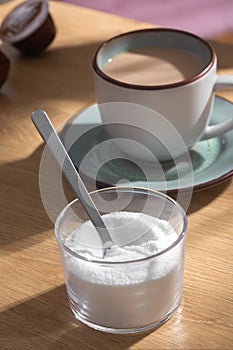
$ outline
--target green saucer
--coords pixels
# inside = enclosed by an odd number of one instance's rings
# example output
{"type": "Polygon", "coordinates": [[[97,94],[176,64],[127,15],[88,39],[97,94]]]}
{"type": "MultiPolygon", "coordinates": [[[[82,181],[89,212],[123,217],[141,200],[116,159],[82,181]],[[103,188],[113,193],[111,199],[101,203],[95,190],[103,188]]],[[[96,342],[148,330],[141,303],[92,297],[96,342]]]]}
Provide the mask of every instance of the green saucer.
{"type": "MultiPolygon", "coordinates": [[[[149,182],[149,187],[156,190],[170,192],[193,187],[194,191],[206,188],[221,182],[233,175],[233,130],[220,137],[200,142],[190,150],[189,154],[191,161],[188,165],[180,167],[178,160],[175,165],[172,161],[159,164],[154,164],[144,163],[140,166],[137,161],[128,161],[122,152],[117,149],[106,133],[102,124],[100,114],[97,105],[95,104],[88,108],[75,114],[68,122],[62,130],[61,134],[64,144],[70,155],[75,165],[79,170],[82,176],[86,177],[92,181],[96,181],[101,186],[113,186],[120,183],[122,185],[130,180],[132,186],[147,187],[149,182]],[[177,172],[177,167],[180,168],[177,172]]],[[[232,118],[233,114],[233,103],[219,97],[215,97],[214,106],[210,124],[215,124],[232,118]]]]}

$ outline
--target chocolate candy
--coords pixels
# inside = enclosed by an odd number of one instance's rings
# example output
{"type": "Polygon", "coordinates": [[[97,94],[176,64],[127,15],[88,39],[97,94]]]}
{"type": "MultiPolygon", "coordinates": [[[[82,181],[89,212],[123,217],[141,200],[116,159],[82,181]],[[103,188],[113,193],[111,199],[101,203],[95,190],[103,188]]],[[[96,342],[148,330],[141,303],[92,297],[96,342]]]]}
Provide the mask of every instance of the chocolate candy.
{"type": "Polygon", "coordinates": [[[3,42],[11,44],[24,54],[31,55],[36,55],[42,52],[53,40],[56,34],[56,29],[52,18],[48,11],[48,4],[47,0],[29,0],[24,2],[13,9],[4,20],[0,29],[0,36],[3,42]]]}
{"type": "Polygon", "coordinates": [[[0,53],[0,89],[6,80],[7,79],[10,67],[10,62],[9,60],[1,50],[0,53]]]}

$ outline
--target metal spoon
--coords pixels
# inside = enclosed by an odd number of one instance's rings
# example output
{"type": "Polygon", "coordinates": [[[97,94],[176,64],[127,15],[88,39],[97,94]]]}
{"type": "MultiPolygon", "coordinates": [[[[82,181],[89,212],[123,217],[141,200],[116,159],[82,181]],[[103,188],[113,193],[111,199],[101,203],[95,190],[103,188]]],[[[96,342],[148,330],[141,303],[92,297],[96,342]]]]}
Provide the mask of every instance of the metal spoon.
{"type": "Polygon", "coordinates": [[[89,243],[93,248],[94,255],[100,257],[104,256],[107,249],[113,245],[111,237],[102,219],[100,214],[88,192],[72,161],[60,139],[49,118],[45,112],[41,110],[37,110],[32,113],[32,121],[43,139],[48,146],[52,154],[56,160],[79,200],[96,229],[96,237],[89,237],[89,243]]]}

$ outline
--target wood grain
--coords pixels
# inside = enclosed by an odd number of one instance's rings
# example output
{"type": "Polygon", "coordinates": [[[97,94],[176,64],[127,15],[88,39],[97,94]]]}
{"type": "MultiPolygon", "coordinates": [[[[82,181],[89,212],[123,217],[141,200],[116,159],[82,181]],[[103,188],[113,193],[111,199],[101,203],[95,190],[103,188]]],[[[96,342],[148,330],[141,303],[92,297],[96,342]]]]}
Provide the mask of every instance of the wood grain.
{"type": "MultiPolygon", "coordinates": [[[[57,2],[50,2],[50,8],[57,27],[57,37],[47,52],[38,58],[24,58],[13,48],[2,44],[1,48],[10,59],[12,64],[9,78],[1,91],[0,100],[1,190],[1,244],[0,271],[1,287],[0,346],[1,350],[36,349],[97,349],[101,350],[138,349],[233,349],[233,269],[232,246],[233,222],[233,186],[231,180],[209,189],[194,194],[188,213],[189,224],[187,241],[183,301],[181,307],[171,320],[155,331],[137,335],[121,336],[106,334],[95,331],[74,320],[67,301],[58,251],[53,232],[52,224],[46,214],[41,201],[38,182],[40,160],[43,150],[42,142],[30,120],[31,112],[37,108],[45,109],[57,127],[76,111],[95,102],[90,61],[93,53],[100,42],[114,35],[125,31],[149,26],[146,24],[85,9],[57,2]]],[[[233,33],[228,33],[223,37],[210,39],[219,56],[219,73],[224,74],[233,74],[233,33]]],[[[0,21],[16,4],[20,1],[12,1],[0,6],[0,21]]],[[[233,101],[233,91],[221,91],[221,95],[233,101]]]]}

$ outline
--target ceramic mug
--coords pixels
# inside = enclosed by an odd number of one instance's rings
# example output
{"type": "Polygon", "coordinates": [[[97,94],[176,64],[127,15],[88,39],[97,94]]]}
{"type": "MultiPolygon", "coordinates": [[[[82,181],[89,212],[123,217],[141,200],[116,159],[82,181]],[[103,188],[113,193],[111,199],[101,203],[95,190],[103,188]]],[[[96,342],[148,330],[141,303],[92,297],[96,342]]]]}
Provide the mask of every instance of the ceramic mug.
{"type": "MultiPolygon", "coordinates": [[[[159,161],[163,161],[180,156],[184,151],[184,147],[189,149],[199,141],[221,135],[228,131],[233,129],[233,119],[217,125],[209,125],[214,99],[214,91],[233,86],[233,76],[218,76],[216,72],[217,64],[216,54],[211,46],[203,39],[191,33],[183,31],[165,28],[152,28],[139,30],[125,33],[112,38],[101,44],[94,56],[92,62],[96,95],[102,121],[107,127],[108,133],[116,140],[116,144],[125,153],[131,156],[145,160],[151,160],[151,153],[145,152],[145,148],[149,148],[159,161]],[[200,66],[196,73],[173,82],[149,84],[127,82],[127,75],[125,81],[111,76],[106,72],[105,68],[108,63],[121,54],[144,49],[151,49],[160,50],[161,48],[170,50],[170,56],[167,60],[172,59],[172,52],[178,50],[195,56],[199,61],[200,66]],[[136,141],[144,146],[138,148],[128,143],[127,139],[136,141]],[[182,138],[184,146],[180,146],[182,138]]],[[[155,71],[151,70],[156,77],[156,66],[155,71]]],[[[180,62],[181,67],[184,62],[180,62]]]]}

